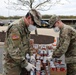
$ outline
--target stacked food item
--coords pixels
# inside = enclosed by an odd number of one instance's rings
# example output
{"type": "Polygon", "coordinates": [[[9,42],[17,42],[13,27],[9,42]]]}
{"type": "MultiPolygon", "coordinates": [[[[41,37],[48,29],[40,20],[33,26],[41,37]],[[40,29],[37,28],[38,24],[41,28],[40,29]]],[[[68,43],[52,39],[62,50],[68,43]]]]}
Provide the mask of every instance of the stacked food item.
{"type": "MultiPolygon", "coordinates": [[[[36,66],[36,69],[35,70],[30,72],[30,75],[55,75],[51,73],[55,72],[53,73],[58,72],[56,73],[66,71],[66,64],[61,62],[63,61],[62,60],[57,58],[52,58],[54,59],[50,58],[49,60],[46,58],[53,54],[54,50],[54,48],[52,44],[34,44],[34,40],[32,38],[31,43],[32,49],[34,58],[36,59],[34,60],[30,60],[29,62],[35,66],[36,66]]],[[[29,58],[29,55],[27,59],[29,60],[30,56],[29,58]]]]}

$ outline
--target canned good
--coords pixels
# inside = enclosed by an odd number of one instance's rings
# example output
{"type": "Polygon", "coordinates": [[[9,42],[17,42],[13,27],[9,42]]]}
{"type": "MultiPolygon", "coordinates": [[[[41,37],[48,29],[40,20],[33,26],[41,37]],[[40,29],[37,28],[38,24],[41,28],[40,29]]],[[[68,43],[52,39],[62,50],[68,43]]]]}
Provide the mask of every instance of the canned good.
{"type": "Polygon", "coordinates": [[[36,71],[32,71],[31,70],[30,75],[36,75],[35,72],[36,71]]]}
{"type": "Polygon", "coordinates": [[[42,75],[40,73],[42,72],[40,71],[36,71],[36,75],[42,75]]]}
{"type": "Polygon", "coordinates": [[[41,70],[41,75],[46,75],[45,70],[41,70]]]}
{"type": "Polygon", "coordinates": [[[46,63],[46,59],[47,61],[46,56],[44,56],[43,61],[43,63],[46,63]]]}
{"type": "Polygon", "coordinates": [[[39,71],[41,70],[41,61],[39,60],[37,60],[36,65],[36,70],[39,71]]]}
{"type": "Polygon", "coordinates": [[[34,43],[34,39],[30,39],[30,44],[33,45],[34,43]]]}

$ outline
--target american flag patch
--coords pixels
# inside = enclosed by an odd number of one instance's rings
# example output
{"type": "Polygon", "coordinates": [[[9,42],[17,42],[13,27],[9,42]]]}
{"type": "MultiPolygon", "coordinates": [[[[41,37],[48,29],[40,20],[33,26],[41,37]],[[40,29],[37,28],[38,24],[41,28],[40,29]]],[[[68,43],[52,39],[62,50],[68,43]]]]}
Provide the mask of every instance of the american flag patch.
{"type": "Polygon", "coordinates": [[[12,35],[12,39],[15,40],[19,39],[20,37],[17,35],[12,35]]]}

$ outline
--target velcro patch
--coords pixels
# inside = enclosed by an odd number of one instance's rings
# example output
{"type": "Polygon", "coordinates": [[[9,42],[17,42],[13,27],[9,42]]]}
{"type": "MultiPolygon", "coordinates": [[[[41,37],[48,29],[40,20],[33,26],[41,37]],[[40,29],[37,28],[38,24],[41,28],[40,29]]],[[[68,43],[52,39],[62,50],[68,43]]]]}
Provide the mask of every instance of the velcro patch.
{"type": "Polygon", "coordinates": [[[12,39],[15,40],[19,39],[21,37],[17,35],[12,35],[12,39]]]}

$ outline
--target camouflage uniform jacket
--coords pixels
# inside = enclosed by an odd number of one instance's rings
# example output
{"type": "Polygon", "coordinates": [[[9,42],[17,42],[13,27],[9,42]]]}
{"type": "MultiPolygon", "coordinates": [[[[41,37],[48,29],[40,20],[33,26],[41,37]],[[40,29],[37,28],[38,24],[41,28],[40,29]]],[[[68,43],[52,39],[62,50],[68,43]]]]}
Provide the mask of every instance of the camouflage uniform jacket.
{"type": "Polygon", "coordinates": [[[64,27],[60,29],[59,40],[59,44],[58,44],[56,49],[53,54],[53,57],[57,57],[57,58],[61,57],[61,55],[65,54],[65,59],[66,63],[76,63],[76,30],[71,27],[67,25],[64,25],[64,27]]]}
{"type": "Polygon", "coordinates": [[[30,41],[29,43],[30,37],[30,32],[29,32],[27,27],[26,26],[24,22],[24,18],[20,18],[22,19],[17,20],[10,25],[12,26],[9,26],[7,32],[6,31],[5,43],[5,47],[4,56],[5,64],[10,63],[12,63],[10,64],[14,66],[18,65],[22,67],[26,67],[28,63],[25,59],[25,56],[27,52],[30,53],[31,52],[30,49],[30,41]]]}

